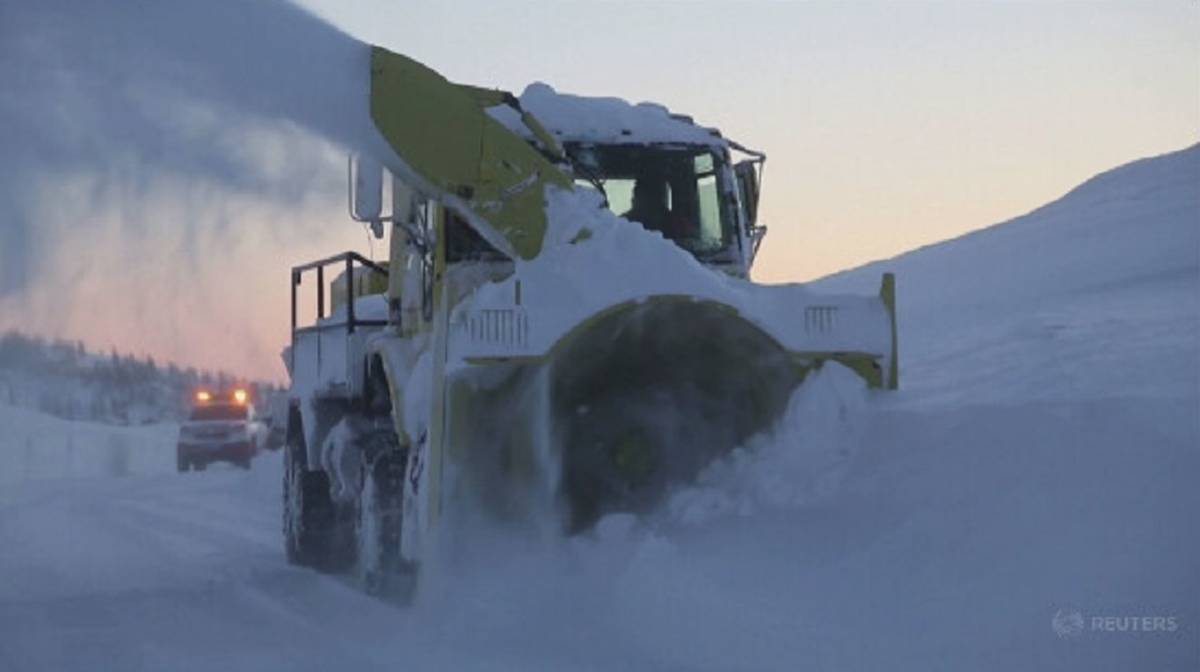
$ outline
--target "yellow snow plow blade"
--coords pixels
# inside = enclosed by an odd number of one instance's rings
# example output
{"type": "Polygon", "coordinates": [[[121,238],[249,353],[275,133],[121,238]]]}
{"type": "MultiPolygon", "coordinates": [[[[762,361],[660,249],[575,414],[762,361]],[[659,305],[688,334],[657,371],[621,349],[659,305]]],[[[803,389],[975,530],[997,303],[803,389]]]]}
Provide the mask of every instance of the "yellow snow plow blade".
{"type": "Polygon", "coordinates": [[[487,115],[484,105],[490,101],[474,87],[454,85],[422,63],[374,46],[371,67],[371,113],[374,122],[404,166],[385,161],[396,172],[411,178],[413,182],[469,222],[485,239],[502,252],[525,259],[533,258],[540,251],[546,227],[543,191],[550,185],[569,190],[573,188],[570,178],[519,137],[487,115]]]}

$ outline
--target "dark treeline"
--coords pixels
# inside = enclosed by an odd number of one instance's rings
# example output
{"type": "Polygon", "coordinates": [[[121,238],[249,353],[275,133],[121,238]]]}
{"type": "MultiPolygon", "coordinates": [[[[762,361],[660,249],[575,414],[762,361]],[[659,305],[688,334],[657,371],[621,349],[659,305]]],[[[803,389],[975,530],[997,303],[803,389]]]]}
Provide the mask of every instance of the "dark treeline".
{"type": "MultiPolygon", "coordinates": [[[[224,390],[238,384],[248,384],[242,379],[223,372],[199,371],[193,368],[181,368],[173,364],[161,365],[148,357],[143,359],[114,352],[103,354],[90,352],[80,342],[52,341],[15,332],[0,334],[0,403],[33,409],[62,418],[125,425],[180,420],[184,415],[197,388],[224,390]]],[[[253,396],[264,399],[276,390],[268,384],[249,383],[253,396]]]]}

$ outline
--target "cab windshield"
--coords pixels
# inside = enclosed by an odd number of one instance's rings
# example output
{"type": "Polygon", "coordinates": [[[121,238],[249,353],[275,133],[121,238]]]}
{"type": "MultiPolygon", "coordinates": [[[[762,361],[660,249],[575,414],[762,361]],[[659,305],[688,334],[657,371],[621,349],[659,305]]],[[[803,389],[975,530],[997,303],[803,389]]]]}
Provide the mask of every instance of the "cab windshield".
{"type": "Polygon", "coordinates": [[[721,160],[708,147],[613,145],[568,145],[566,149],[576,170],[577,182],[580,186],[596,188],[602,191],[612,212],[660,233],[701,259],[708,259],[723,255],[734,244],[733,225],[721,204],[717,170],[721,160]]]}

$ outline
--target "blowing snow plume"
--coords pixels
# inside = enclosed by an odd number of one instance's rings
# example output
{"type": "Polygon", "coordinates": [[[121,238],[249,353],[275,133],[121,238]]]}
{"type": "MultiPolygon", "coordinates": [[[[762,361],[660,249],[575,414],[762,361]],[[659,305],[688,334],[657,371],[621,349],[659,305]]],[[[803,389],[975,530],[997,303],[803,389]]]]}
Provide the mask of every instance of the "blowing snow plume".
{"type": "Polygon", "coordinates": [[[545,520],[545,503],[537,494],[553,491],[565,532],[585,532],[604,516],[615,513],[648,513],[679,485],[692,482],[705,466],[727,455],[756,435],[768,433],[785,412],[790,395],[803,378],[782,348],[764,332],[723,305],[677,297],[656,297],[609,310],[576,332],[543,364],[513,365],[502,382],[493,375],[464,379],[460,388],[471,389],[471,421],[457,426],[463,493],[481,493],[478,507],[507,518],[545,520]],[[534,447],[532,458],[525,455],[528,445],[534,447]]]}
{"type": "Polygon", "coordinates": [[[368,112],[368,47],[285,2],[190,3],[181,1],[86,4],[53,1],[0,6],[0,78],[7,93],[0,101],[0,141],[6,160],[0,170],[0,329],[17,327],[106,345],[116,343],[173,360],[276,377],[281,373],[276,352],[286,336],[286,263],[328,251],[340,232],[343,245],[364,240],[361,230],[330,225],[344,220],[343,170],[345,150],[359,150],[378,140],[368,112]]]}

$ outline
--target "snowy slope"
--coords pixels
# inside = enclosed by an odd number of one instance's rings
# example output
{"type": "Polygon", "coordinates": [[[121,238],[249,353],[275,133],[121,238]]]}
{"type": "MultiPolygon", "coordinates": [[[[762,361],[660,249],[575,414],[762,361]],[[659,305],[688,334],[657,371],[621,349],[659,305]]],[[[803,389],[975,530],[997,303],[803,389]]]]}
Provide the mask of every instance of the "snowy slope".
{"type": "Polygon", "coordinates": [[[0,489],[18,482],[36,479],[67,479],[159,474],[175,470],[174,444],[178,426],[172,423],[135,427],[120,427],[97,423],[68,421],[26,409],[0,404],[0,489]]]}
{"type": "Polygon", "coordinates": [[[1198,377],[1197,341],[1200,325],[1200,144],[1168,155],[1136,161],[1098,175],[1056,201],[1014,220],[824,279],[814,285],[825,291],[872,291],[885,269],[897,272],[903,385],[923,402],[1129,397],[1176,399],[1195,397],[1198,377]]]}
{"type": "Polygon", "coordinates": [[[836,274],[816,284],[826,289],[873,289],[879,281],[874,275],[882,266],[904,274],[907,308],[938,310],[966,305],[1034,305],[1060,302],[1064,297],[1085,291],[1198,273],[1200,254],[1200,144],[1183,150],[1123,165],[1092,178],[1059,199],[1012,220],[901,255],[895,259],[836,274]]]}

